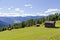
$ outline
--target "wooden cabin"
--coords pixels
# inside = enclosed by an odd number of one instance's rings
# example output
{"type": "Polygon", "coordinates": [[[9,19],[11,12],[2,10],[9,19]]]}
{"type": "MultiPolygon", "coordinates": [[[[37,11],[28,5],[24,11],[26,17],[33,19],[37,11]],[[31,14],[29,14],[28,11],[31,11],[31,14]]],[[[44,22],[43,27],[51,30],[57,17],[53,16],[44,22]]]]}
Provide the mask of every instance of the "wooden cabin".
{"type": "Polygon", "coordinates": [[[13,29],[9,27],[8,30],[12,30],[13,29]]]}
{"type": "Polygon", "coordinates": [[[39,25],[41,24],[36,24],[37,27],[41,26],[39,25]]]}
{"type": "Polygon", "coordinates": [[[54,28],[55,26],[55,21],[45,21],[45,27],[54,28]]]}

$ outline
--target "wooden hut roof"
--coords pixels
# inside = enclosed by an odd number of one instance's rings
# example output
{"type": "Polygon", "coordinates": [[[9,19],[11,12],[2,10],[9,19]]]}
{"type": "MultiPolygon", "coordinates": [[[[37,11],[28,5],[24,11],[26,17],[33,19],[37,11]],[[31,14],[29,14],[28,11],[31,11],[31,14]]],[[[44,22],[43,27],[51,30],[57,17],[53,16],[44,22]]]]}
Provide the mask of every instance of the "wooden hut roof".
{"type": "Polygon", "coordinates": [[[45,21],[45,23],[55,23],[55,21],[45,21]]]}
{"type": "Polygon", "coordinates": [[[35,25],[39,25],[41,24],[37,24],[35,25]]]}

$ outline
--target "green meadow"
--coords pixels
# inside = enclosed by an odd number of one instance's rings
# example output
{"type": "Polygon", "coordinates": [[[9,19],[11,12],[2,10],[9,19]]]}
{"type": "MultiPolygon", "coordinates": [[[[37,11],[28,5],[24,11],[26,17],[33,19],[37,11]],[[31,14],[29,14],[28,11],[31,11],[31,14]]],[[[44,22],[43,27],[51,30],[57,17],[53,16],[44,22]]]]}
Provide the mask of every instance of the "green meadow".
{"type": "Polygon", "coordinates": [[[14,29],[10,31],[8,30],[1,32],[0,33],[0,40],[60,40],[60,21],[57,21],[56,24],[56,28],[45,28],[43,24],[42,24],[38,27],[34,26],[22,28],[18,29],[14,29]]]}

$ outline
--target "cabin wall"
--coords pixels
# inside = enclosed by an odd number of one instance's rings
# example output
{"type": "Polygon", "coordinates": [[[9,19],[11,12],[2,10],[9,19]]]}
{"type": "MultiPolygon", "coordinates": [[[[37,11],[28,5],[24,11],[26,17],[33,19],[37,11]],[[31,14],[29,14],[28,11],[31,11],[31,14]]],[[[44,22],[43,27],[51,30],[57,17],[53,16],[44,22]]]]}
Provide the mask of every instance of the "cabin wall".
{"type": "Polygon", "coordinates": [[[45,23],[45,27],[55,27],[55,22],[54,24],[52,23],[45,23]]]}

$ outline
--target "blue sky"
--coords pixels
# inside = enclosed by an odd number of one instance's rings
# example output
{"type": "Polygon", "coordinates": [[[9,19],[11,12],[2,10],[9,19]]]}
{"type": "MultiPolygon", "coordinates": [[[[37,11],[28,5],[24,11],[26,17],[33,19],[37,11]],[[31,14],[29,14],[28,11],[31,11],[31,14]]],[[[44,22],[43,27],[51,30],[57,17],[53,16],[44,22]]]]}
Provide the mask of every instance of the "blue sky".
{"type": "Polygon", "coordinates": [[[17,17],[15,16],[48,16],[46,15],[54,14],[56,12],[60,12],[60,7],[59,3],[60,5],[60,0],[0,0],[0,16],[5,16],[3,17],[8,16],[6,17],[11,16],[17,17]]]}

